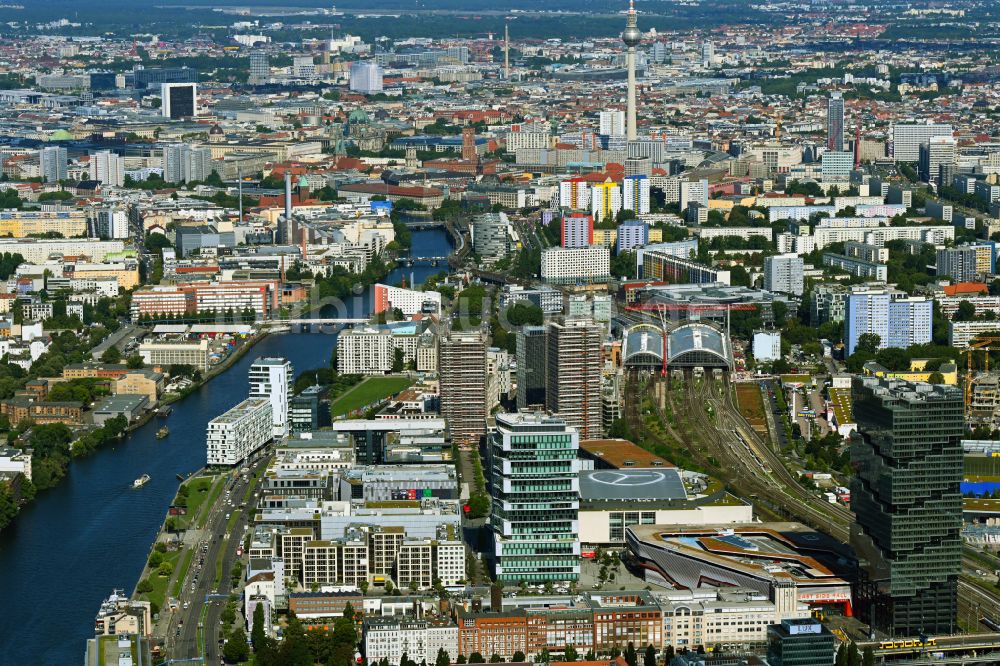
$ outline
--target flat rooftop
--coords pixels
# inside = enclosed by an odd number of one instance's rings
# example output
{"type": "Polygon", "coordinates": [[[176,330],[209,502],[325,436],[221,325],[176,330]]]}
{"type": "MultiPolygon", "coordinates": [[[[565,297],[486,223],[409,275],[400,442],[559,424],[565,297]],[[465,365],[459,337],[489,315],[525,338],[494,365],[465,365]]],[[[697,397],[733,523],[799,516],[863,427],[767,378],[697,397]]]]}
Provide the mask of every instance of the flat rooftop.
{"type": "Polygon", "coordinates": [[[590,459],[601,462],[605,465],[619,470],[630,468],[642,469],[651,468],[675,468],[672,463],[660,457],[625,439],[597,439],[593,440],[581,440],[580,449],[582,455],[590,459]]]}
{"type": "Polygon", "coordinates": [[[835,562],[838,557],[849,557],[849,548],[827,536],[799,523],[778,522],[735,525],[708,525],[699,527],[671,525],[637,525],[626,528],[645,546],[681,555],[688,559],[702,562],[704,566],[713,566],[758,578],[787,577],[799,584],[846,586],[846,582],[835,574],[820,558],[827,562],[835,562]]]}
{"type": "Polygon", "coordinates": [[[663,469],[617,469],[585,470],[580,473],[580,492],[582,500],[686,500],[687,496],[679,471],[675,468],[663,469]]]}

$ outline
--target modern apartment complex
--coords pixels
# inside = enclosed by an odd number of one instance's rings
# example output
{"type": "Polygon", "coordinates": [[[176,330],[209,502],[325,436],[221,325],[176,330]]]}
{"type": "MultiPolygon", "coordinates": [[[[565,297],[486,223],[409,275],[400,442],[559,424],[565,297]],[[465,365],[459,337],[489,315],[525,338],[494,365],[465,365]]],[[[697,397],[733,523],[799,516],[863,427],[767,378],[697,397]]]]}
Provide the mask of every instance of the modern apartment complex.
{"type": "Polygon", "coordinates": [[[263,398],[248,398],[223,414],[209,421],[206,434],[207,452],[207,465],[238,466],[251,455],[273,439],[273,420],[270,400],[263,398]]]}
{"type": "Polygon", "coordinates": [[[272,410],[273,433],[274,437],[279,438],[288,433],[289,425],[289,401],[293,391],[294,370],[291,363],[286,358],[268,358],[258,357],[249,368],[250,398],[261,398],[266,399],[270,402],[272,410]]]}

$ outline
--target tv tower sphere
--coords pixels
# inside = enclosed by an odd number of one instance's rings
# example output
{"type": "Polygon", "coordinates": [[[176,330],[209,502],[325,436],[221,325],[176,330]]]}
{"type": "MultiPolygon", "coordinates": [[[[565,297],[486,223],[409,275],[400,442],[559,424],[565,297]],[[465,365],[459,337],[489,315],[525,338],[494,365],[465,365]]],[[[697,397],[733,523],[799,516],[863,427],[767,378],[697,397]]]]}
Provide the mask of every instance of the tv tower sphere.
{"type": "Polygon", "coordinates": [[[637,19],[634,4],[630,1],[630,6],[628,11],[626,28],[621,35],[622,40],[627,47],[632,48],[640,44],[641,40],[641,33],[637,27],[637,19]]]}

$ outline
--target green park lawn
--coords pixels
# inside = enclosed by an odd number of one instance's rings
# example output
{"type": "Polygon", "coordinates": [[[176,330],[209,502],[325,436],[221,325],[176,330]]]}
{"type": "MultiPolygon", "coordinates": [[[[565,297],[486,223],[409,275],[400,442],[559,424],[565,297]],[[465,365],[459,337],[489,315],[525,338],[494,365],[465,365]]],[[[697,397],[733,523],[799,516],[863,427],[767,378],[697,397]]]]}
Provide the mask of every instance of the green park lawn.
{"type": "Polygon", "coordinates": [[[344,415],[395,394],[410,386],[413,382],[409,378],[396,376],[387,376],[383,377],[369,377],[336,399],[331,405],[331,413],[333,417],[344,415]]]}

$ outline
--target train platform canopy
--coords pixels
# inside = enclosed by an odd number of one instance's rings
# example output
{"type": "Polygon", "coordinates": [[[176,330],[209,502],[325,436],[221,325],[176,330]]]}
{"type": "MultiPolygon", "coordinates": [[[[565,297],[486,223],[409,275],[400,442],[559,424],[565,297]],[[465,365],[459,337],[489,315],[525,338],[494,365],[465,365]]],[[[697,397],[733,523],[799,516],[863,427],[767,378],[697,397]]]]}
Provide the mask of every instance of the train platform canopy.
{"type": "Polygon", "coordinates": [[[705,323],[695,322],[676,327],[667,334],[667,368],[695,367],[732,369],[733,365],[732,349],[725,333],[705,323]]]}
{"type": "Polygon", "coordinates": [[[154,326],[152,333],[158,335],[179,334],[183,335],[188,333],[190,327],[185,324],[158,324],[154,326]]]}
{"type": "Polygon", "coordinates": [[[663,361],[663,337],[662,330],[657,326],[645,323],[641,323],[626,329],[622,349],[622,361],[625,367],[654,368],[662,367],[663,361]]]}
{"type": "Polygon", "coordinates": [[[253,326],[246,324],[219,324],[210,323],[206,324],[195,324],[191,326],[191,334],[219,334],[242,335],[250,335],[253,331],[253,326]]]}

